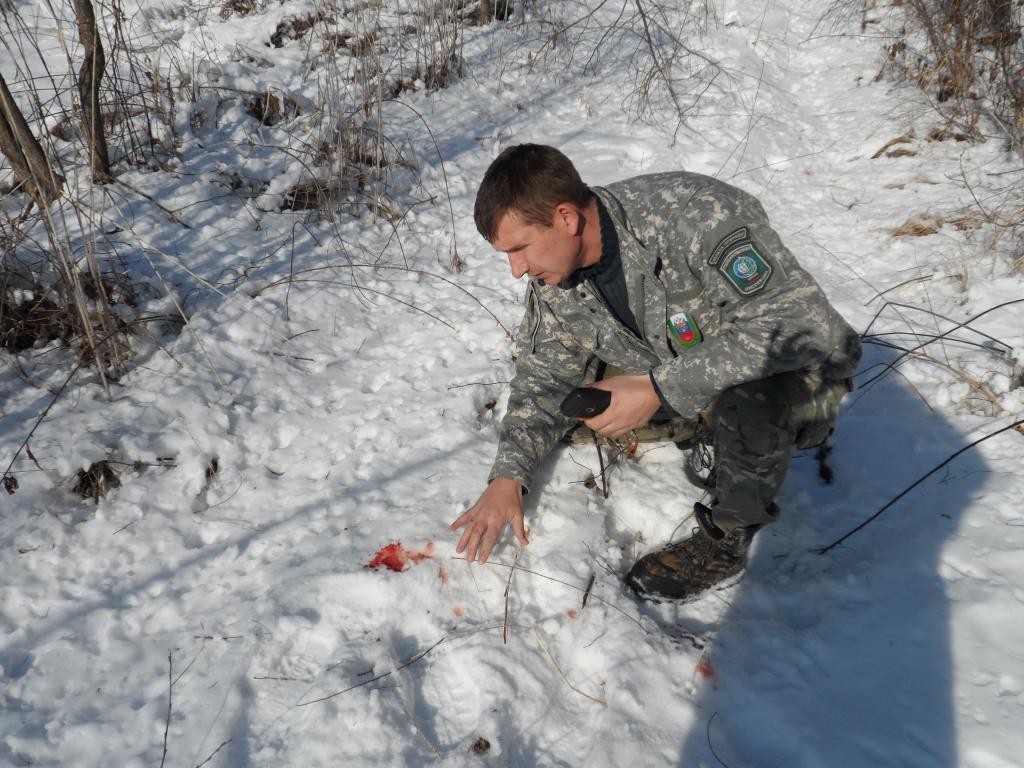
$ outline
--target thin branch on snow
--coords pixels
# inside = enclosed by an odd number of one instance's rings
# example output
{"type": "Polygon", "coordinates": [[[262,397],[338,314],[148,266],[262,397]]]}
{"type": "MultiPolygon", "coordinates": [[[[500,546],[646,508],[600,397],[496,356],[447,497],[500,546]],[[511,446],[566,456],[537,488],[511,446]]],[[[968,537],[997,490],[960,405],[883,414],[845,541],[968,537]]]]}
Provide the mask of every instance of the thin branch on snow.
{"type": "Polygon", "coordinates": [[[205,649],[206,640],[204,638],[203,642],[195,655],[185,668],[173,681],[171,684],[172,688],[191,668],[205,649]]]}
{"type": "Polygon", "coordinates": [[[558,672],[569,688],[590,700],[602,706],[607,707],[607,700],[590,695],[575,686],[568,678],[546,646],[537,630],[534,628],[533,633],[539,645],[555,667],[558,672]]]}
{"type": "Polygon", "coordinates": [[[313,278],[304,278],[291,281],[297,283],[309,283],[334,285],[351,288],[358,291],[364,291],[381,296],[425,315],[454,331],[458,330],[455,326],[433,313],[387,292],[367,287],[356,283],[336,280],[313,278]]]}
{"type": "Polygon", "coordinates": [[[515,571],[515,566],[518,561],[522,549],[518,549],[513,562],[513,566],[510,570],[504,595],[504,614],[503,637],[503,644],[507,645],[509,636],[509,610],[511,587],[513,578],[515,571]]]}
{"type": "Polygon", "coordinates": [[[438,157],[446,194],[452,228],[452,242],[451,265],[458,274],[466,268],[458,252],[455,216],[451,193],[443,156],[436,138],[429,124],[421,113],[411,106],[400,99],[396,99],[392,102],[408,109],[414,113],[424,125],[434,145],[438,157]]]}
{"type": "MultiPolygon", "coordinates": [[[[398,666],[391,670],[332,694],[312,700],[298,703],[294,706],[304,706],[329,700],[354,690],[368,685],[390,676],[395,672],[400,671],[417,663],[442,644],[452,639],[476,634],[494,629],[501,628],[501,625],[479,627],[465,632],[453,632],[442,637],[426,649],[417,653],[398,666]]],[[[278,679],[270,677],[254,677],[254,679],[278,679]]],[[[332,669],[338,665],[332,665],[326,669],[332,669]]],[[[525,629],[529,627],[518,626],[516,628],[525,629]]],[[[358,675],[362,676],[370,672],[358,675]]]]}
{"type": "Polygon", "coordinates": [[[168,738],[169,728],[172,712],[172,695],[174,682],[172,679],[172,652],[168,651],[168,701],[167,712],[163,742],[163,750],[160,768],[164,768],[168,749],[168,738]]]}
{"type": "Polygon", "coordinates": [[[210,762],[219,752],[223,747],[231,743],[233,739],[229,739],[224,741],[204,760],[200,763],[195,766],[195,768],[202,768],[210,762]]]}
{"type": "Polygon", "coordinates": [[[485,305],[470,291],[458,283],[442,275],[429,271],[391,264],[343,262],[335,264],[328,264],[299,270],[292,275],[272,281],[252,292],[251,296],[255,298],[270,288],[286,283],[294,279],[294,275],[301,275],[324,270],[334,270],[358,268],[364,268],[376,270],[395,270],[437,279],[442,281],[456,288],[468,296],[493,318],[498,325],[507,333],[512,333],[501,321],[494,312],[485,305]]]}
{"type": "Polygon", "coordinates": [[[193,226],[178,216],[176,211],[171,210],[147,193],[140,190],[128,182],[121,178],[114,178],[113,181],[154,205],[173,221],[187,229],[193,229],[193,226]]]}
{"type": "Polygon", "coordinates": [[[593,586],[596,578],[596,574],[592,574],[589,579],[583,595],[581,605],[581,609],[585,608],[593,586]]]}
{"type": "Polygon", "coordinates": [[[830,544],[822,548],[815,550],[819,555],[825,555],[871,523],[903,497],[931,476],[970,449],[987,440],[1002,433],[1015,429],[1019,431],[1024,424],[1024,419],[1020,419],[1012,423],[984,436],[961,448],[938,465],[922,476],[892,499],[876,512],[854,528],[830,544]]]}
{"type": "Polygon", "coordinates": [[[912,357],[932,363],[948,370],[986,398],[998,411],[1002,411],[1003,407],[999,398],[987,384],[963,370],[923,352],[915,351],[909,351],[902,347],[888,342],[871,342],[888,348],[902,350],[912,357]]]}
{"type": "Polygon", "coordinates": [[[887,301],[879,309],[861,336],[867,336],[883,311],[888,307],[907,309],[925,313],[948,322],[956,324],[956,327],[942,334],[943,338],[961,328],[965,328],[1010,350],[1012,346],[995,337],[978,330],[971,326],[972,322],[991,311],[1001,308],[1010,304],[1018,303],[1022,300],[1013,300],[990,308],[960,323],[955,320],[930,309],[906,303],[887,301]]]}
{"type": "MultiPolygon", "coordinates": [[[[882,371],[857,386],[857,390],[861,392],[854,405],[878,382],[890,372],[896,370],[900,363],[908,357],[917,355],[921,349],[938,341],[945,340],[961,328],[965,328],[1009,349],[1013,349],[1008,344],[971,326],[973,322],[990,313],[1003,308],[1024,302],[1024,298],[1006,301],[988,308],[961,322],[957,322],[925,308],[893,302],[886,302],[862,334],[862,339],[871,339],[869,331],[886,306],[902,307],[923,312],[955,324],[950,328],[937,334],[927,334],[924,340],[914,346],[902,349],[902,353],[889,363],[885,364],[882,371]]],[[[871,368],[863,370],[858,375],[866,373],[871,368]]]]}
{"type": "Polygon", "coordinates": [[[368,680],[364,681],[332,694],[326,696],[296,704],[295,706],[304,706],[329,700],[353,690],[363,687],[390,676],[396,671],[402,670],[414,664],[422,659],[437,647],[449,639],[450,635],[445,635],[440,639],[423,651],[418,653],[394,669],[376,676],[368,680]]]}
{"type": "MultiPolygon", "coordinates": [[[[514,564],[510,565],[498,562],[488,561],[485,565],[508,568],[513,568],[563,585],[581,592],[583,592],[584,588],[548,575],[520,566],[514,564]]],[[[622,609],[613,603],[595,594],[591,594],[591,597],[620,613],[632,622],[636,624],[640,629],[649,634],[649,630],[637,619],[631,616],[622,609]]],[[[465,557],[453,557],[454,560],[465,560],[465,557]]]]}
{"type": "Polygon", "coordinates": [[[714,720],[719,714],[717,711],[712,714],[707,723],[706,732],[706,737],[709,749],[716,760],[724,768],[730,768],[718,755],[713,746],[710,735],[711,729],[711,725],[714,720]]]}

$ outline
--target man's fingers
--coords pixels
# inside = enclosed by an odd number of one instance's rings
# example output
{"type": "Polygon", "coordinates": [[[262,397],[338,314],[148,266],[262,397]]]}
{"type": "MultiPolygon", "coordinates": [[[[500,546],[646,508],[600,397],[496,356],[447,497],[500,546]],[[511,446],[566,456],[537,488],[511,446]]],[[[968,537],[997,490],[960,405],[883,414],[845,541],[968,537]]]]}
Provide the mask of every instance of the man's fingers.
{"type": "Polygon", "coordinates": [[[499,528],[497,533],[488,528],[481,539],[481,545],[479,561],[480,564],[485,564],[490,553],[497,539],[497,534],[501,529],[499,528]]]}
{"type": "Polygon", "coordinates": [[[512,519],[512,527],[518,539],[523,545],[527,545],[529,542],[525,530],[524,520],[522,514],[517,514],[512,519]]]}
{"type": "Polygon", "coordinates": [[[472,515],[476,509],[476,504],[468,509],[451,524],[449,530],[454,531],[460,527],[469,523],[473,519],[472,515]]]}
{"type": "Polygon", "coordinates": [[[479,536],[473,536],[466,550],[465,557],[466,561],[470,563],[474,561],[479,544],[479,536]]]}
{"type": "Polygon", "coordinates": [[[511,525],[516,536],[522,544],[528,544],[522,512],[513,511],[503,518],[495,514],[489,515],[479,514],[475,507],[462,514],[449,528],[453,530],[464,526],[461,537],[456,548],[456,554],[465,553],[466,560],[471,563],[475,561],[481,564],[486,563],[506,524],[511,525]]]}
{"type": "Polygon", "coordinates": [[[597,417],[584,421],[584,424],[594,432],[601,436],[614,438],[616,429],[605,420],[597,417]]]}
{"type": "Polygon", "coordinates": [[[456,551],[457,553],[461,553],[465,550],[470,538],[472,531],[472,527],[466,528],[461,537],[457,546],[456,551]]]}

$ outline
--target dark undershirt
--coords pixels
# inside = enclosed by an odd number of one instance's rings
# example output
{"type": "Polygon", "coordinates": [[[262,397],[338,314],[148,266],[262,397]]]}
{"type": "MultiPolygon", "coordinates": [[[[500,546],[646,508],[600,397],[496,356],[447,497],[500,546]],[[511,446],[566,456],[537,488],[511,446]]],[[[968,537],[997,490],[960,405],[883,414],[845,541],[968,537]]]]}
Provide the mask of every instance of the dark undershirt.
{"type": "MultiPolygon", "coordinates": [[[[602,251],[598,262],[592,266],[577,270],[558,286],[564,289],[570,289],[589,279],[614,317],[638,338],[642,338],[636,319],[629,305],[628,296],[621,260],[618,236],[610,216],[600,198],[595,198],[599,217],[602,251]]],[[[653,371],[649,374],[652,385],[662,404],[662,410],[654,417],[670,417],[678,415],[665,399],[653,376],[653,371]]]]}
{"type": "Polygon", "coordinates": [[[587,280],[591,282],[615,318],[639,338],[640,334],[639,327],[628,302],[628,296],[620,257],[618,236],[607,210],[599,198],[595,198],[599,217],[602,251],[598,262],[590,267],[579,269],[559,286],[563,288],[572,288],[587,280]]]}

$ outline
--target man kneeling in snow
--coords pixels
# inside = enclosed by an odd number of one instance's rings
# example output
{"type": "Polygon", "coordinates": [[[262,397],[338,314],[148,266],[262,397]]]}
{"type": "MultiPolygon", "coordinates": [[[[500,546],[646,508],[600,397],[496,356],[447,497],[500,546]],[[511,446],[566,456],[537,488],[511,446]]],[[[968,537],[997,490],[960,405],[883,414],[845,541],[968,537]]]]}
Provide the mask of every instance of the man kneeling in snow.
{"type": "Polygon", "coordinates": [[[692,537],[642,557],[628,573],[626,583],[642,596],[688,598],[742,571],[754,532],[779,516],[775,500],[794,450],[824,442],[860,357],[860,341],[771,228],[761,204],[751,195],[710,177],[681,171],[630,178],[603,188],[585,186],[570,159],[552,147],[526,144],[507,148],[489,167],[476,197],[476,227],[495,249],[507,254],[514,278],[530,277],[524,318],[517,336],[516,370],[490,483],[477,502],[450,526],[464,529],[456,551],[484,563],[507,523],[526,545],[522,499],[540,462],[575,422],[560,413],[559,404],[573,388],[586,384],[612,394],[608,409],[582,423],[600,435],[616,439],[662,417],[694,418],[704,425],[715,452],[707,483],[713,501],[693,506],[697,523],[692,537]],[[593,381],[600,363],[624,371],[624,375],[593,381]]]}

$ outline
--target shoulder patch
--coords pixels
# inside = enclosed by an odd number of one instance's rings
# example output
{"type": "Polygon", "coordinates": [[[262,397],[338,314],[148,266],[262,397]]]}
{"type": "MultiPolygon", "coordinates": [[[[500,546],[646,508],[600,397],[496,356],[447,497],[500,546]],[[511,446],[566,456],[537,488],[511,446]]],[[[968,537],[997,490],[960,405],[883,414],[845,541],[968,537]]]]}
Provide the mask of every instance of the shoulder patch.
{"type": "Polygon", "coordinates": [[[717,266],[720,262],[725,252],[732,246],[742,241],[748,240],[748,231],[746,227],[741,227],[727,235],[717,244],[708,259],[708,264],[712,266],[717,266]]]}
{"type": "Polygon", "coordinates": [[[724,278],[741,296],[748,297],[754,295],[766,287],[773,272],[773,267],[766,257],[759,253],[754,244],[748,240],[736,245],[723,254],[717,268],[724,278]]]}

